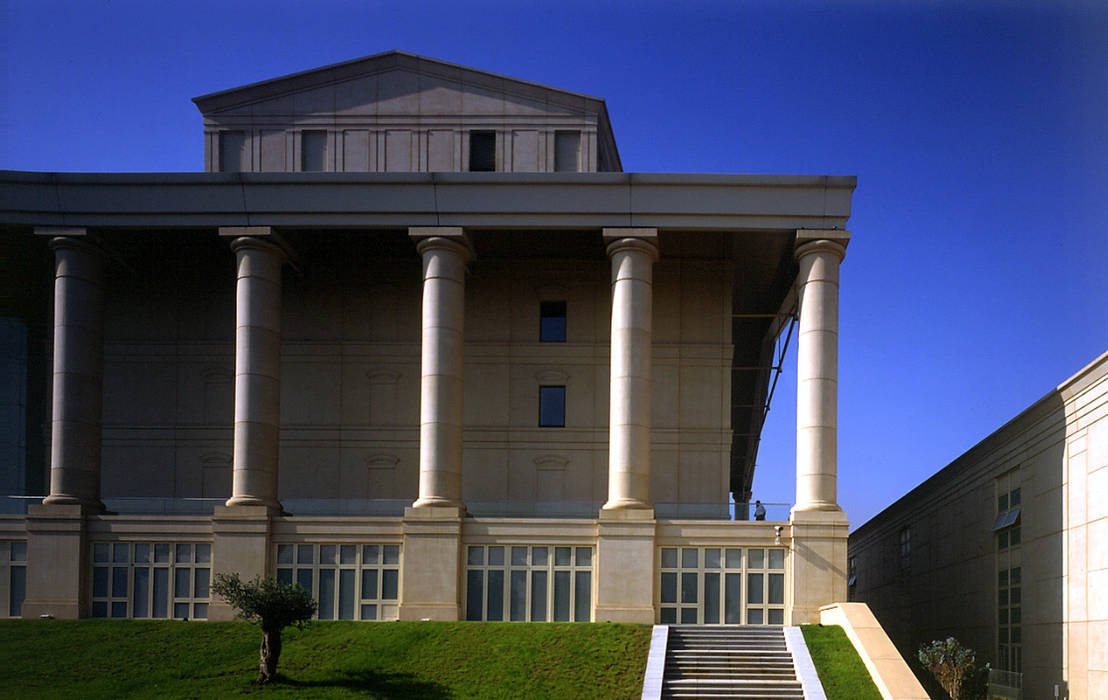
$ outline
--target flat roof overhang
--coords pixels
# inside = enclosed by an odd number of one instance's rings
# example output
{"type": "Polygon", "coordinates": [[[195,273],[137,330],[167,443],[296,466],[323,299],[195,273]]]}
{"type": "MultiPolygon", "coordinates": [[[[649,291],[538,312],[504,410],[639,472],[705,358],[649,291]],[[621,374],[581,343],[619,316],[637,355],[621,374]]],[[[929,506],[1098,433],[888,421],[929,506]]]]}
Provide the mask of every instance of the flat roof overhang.
{"type": "Polygon", "coordinates": [[[175,173],[97,174],[0,171],[0,223],[19,226],[154,227],[184,228],[248,225],[324,228],[390,228],[429,225],[582,229],[626,226],[692,230],[778,230],[846,228],[856,178],[852,176],[732,175],[615,173],[387,173],[175,173]]]}
{"type": "Polygon", "coordinates": [[[733,261],[732,321],[733,365],[731,388],[731,489],[737,501],[749,497],[762,425],[775,370],[775,340],[787,328],[795,307],[793,246],[798,229],[845,229],[857,180],[852,176],[600,173],[187,173],[82,174],[0,171],[0,234],[31,234],[35,226],[83,227],[130,235],[209,232],[220,226],[274,226],[291,234],[294,247],[330,229],[401,237],[408,226],[464,226],[472,230],[479,255],[517,254],[528,235],[559,232],[540,247],[542,254],[572,253],[583,248],[559,244],[581,239],[581,234],[594,229],[598,235],[584,249],[603,256],[599,230],[605,227],[651,227],[660,229],[663,256],[694,257],[720,255],[733,261]]]}

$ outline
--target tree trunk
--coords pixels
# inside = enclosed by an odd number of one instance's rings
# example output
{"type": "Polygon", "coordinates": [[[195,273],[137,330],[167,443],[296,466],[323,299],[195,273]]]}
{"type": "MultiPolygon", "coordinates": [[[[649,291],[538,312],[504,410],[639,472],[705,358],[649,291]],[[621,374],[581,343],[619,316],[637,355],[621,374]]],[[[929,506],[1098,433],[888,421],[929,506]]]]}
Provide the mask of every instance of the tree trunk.
{"type": "Polygon", "coordinates": [[[259,675],[256,681],[259,684],[264,684],[275,680],[278,663],[281,651],[281,630],[263,630],[263,636],[260,649],[259,675]]]}

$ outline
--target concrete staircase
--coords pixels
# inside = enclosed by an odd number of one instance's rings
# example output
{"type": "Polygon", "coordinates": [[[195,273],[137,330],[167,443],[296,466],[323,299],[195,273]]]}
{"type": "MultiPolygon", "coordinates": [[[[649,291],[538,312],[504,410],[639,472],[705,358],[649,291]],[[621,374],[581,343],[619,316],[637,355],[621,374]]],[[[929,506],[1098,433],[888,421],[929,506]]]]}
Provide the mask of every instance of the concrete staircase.
{"type": "Polygon", "coordinates": [[[783,628],[766,626],[675,626],[670,626],[662,686],[661,698],[755,698],[770,699],[785,698],[802,700],[804,696],[801,683],[797,678],[792,656],[787,648],[783,628]]]}

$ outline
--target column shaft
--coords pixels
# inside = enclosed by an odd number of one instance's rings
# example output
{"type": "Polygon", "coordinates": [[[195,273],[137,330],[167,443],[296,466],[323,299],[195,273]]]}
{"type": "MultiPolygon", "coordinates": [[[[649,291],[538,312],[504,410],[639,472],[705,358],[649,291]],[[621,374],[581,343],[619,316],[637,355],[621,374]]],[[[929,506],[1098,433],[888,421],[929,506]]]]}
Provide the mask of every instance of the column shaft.
{"type": "Polygon", "coordinates": [[[844,244],[833,240],[820,239],[800,244],[796,253],[800,269],[797,278],[800,315],[798,342],[797,407],[797,489],[795,510],[840,510],[837,501],[837,377],[839,266],[845,252],[844,244]]]}
{"type": "Polygon", "coordinates": [[[50,493],[43,502],[47,504],[77,504],[100,508],[100,480],[103,368],[103,291],[105,256],[97,246],[75,237],[62,236],[51,239],[51,247],[55,250],[54,341],[50,493]]]}
{"type": "Polygon", "coordinates": [[[243,236],[232,241],[237,263],[236,304],[236,341],[233,470],[232,496],[225,505],[232,506],[244,505],[277,507],[279,426],[280,422],[280,354],[281,270],[286,255],[279,246],[257,237],[243,236]]]}
{"type": "Polygon", "coordinates": [[[612,265],[612,287],[610,399],[609,487],[605,510],[651,508],[650,485],[650,437],[652,338],[652,266],[658,255],[655,229],[605,229],[605,238],[611,241],[607,249],[612,265]]]}
{"type": "Polygon", "coordinates": [[[417,246],[423,263],[422,332],[421,364],[419,496],[412,507],[448,506],[462,507],[463,358],[466,262],[472,257],[472,250],[459,228],[413,228],[409,234],[420,240],[417,246]]]}

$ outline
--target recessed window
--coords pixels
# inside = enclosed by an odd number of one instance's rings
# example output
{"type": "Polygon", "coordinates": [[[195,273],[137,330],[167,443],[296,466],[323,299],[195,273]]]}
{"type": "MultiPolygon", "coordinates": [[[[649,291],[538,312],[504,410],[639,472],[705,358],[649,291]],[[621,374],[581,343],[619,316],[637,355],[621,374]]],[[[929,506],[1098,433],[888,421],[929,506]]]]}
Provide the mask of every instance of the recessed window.
{"type": "Polygon", "coordinates": [[[539,427],[565,427],[565,386],[541,386],[539,392],[539,427]]]}
{"type": "Polygon", "coordinates": [[[495,157],[496,135],[493,131],[472,131],[470,137],[469,172],[495,172],[495,157]]]}
{"type": "Polygon", "coordinates": [[[543,301],[540,305],[540,342],[566,342],[566,301],[543,301]]]}
{"type": "Polygon", "coordinates": [[[1020,567],[998,570],[998,591],[997,595],[998,625],[998,668],[1017,673],[1022,672],[1022,633],[1021,570],[1020,567]]]}
{"type": "Polygon", "coordinates": [[[899,570],[902,577],[909,575],[911,567],[911,532],[910,527],[905,527],[900,530],[899,537],[899,570]]]}
{"type": "Polygon", "coordinates": [[[241,131],[226,131],[219,134],[219,170],[223,172],[239,172],[247,169],[245,156],[246,148],[245,132],[241,131]]]}
{"type": "Polygon", "coordinates": [[[325,170],[325,156],[327,136],[326,131],[303,131],[301,147],[301,170],[307,172],[325,170]]]}
{"type": "Polygon", "coordinates": [[[555,171],[564,172],[576,172],[580,170],[580,131],[556,131],[555,136],[555,171]]]}
{"type": "Polygon", "coordinates": [[[998,550],[1005,550],[1021,543],[1021,528],[1020,524],[1021,504],[1021,488],[1013,485],[1019,483],[1019,474],[1017,469],[998,478],[997,489],[997,513],[993,529],[996,534],[998,550]]]}

